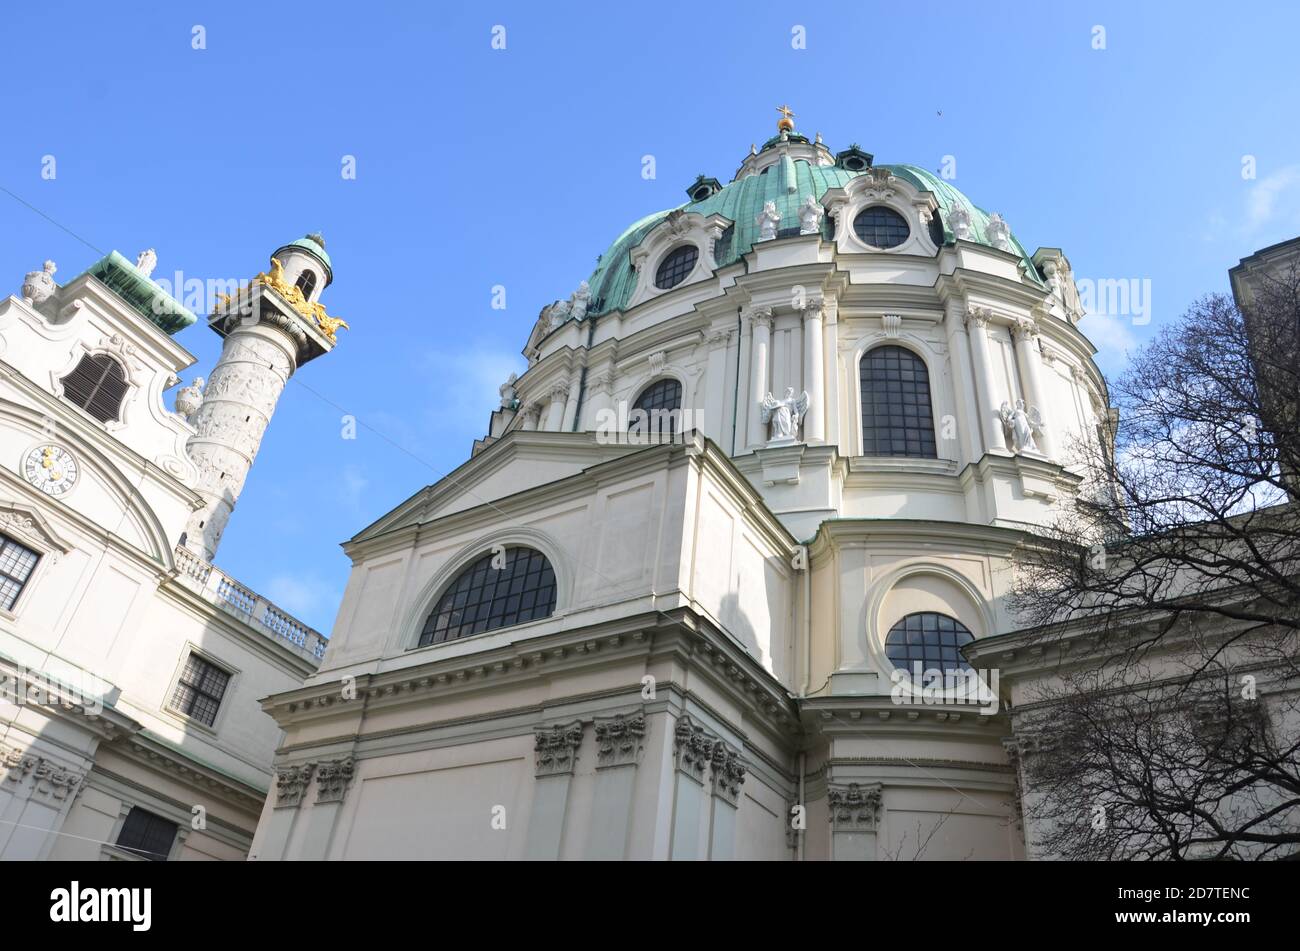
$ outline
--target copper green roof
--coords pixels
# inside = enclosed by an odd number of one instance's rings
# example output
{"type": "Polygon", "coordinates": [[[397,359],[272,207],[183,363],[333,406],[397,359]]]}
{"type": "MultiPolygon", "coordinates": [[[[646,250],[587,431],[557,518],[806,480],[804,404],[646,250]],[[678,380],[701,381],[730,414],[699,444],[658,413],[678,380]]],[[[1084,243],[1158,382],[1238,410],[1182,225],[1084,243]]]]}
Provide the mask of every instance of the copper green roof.
{"type": "Polygon", "coordinates": [[[168,334],[173,335],[196,322],[196,316],[140,271],[118,252],[114,251],[95,263],[83,273],[96,278],[138,314],[151,322],[168,334]]]}
{"type": "Polygon", "coordinates": [[[285,248],[295,248],[305,251],[318,259],[324,266],[326,270],[326,284],[332,283],[332,262],[325,249],[323,237],[318,233],[312,233],[291,242],[276,251],[275,255],[285,248]]]}
{"type": "MultiPolygon", "coordinates": [[[[751,250],[760,232],[756,219],[766,202],[773,201],[784,223],[798,223],[798,209],[809,195],[819,202],[828,190],[844,186],[866,170],[852,171],[836,166],[814,166],[802,159],[770,166],[766,174],[751,175],[732,182],[718,192],[698,202],[688,202],[678,208],[707,217],[716,213],[734,222],[718,242],[714,253],[720,269],[736,262],[751,250]],[[785,177],[793,173],[795,191],[787,191],[785,177]]],[[[637,221],[619,236],[602,256],[588,283],[592,293],[591,315],[622,309],[635,291],[636,276],[631,263],[631,252],[672,209],[667,209],[637,221]]],[[[955,242],[947,223],[948,214],[956,205],[963,205],[971,218],[972,241],[992,247],[985,232],[991,215],[971,202],[962,192],[929,171],[911,165],[879,165],[918,189],[933,193],[939,205],[946,245],[955,242]]],[[[1025,249],[1013,235],[1012,245],[1021,258],[1031,280],[1042,282],[1025,249]]],[[[823,221],[824,235],[830,237],[830,216],[823,221]]]]}

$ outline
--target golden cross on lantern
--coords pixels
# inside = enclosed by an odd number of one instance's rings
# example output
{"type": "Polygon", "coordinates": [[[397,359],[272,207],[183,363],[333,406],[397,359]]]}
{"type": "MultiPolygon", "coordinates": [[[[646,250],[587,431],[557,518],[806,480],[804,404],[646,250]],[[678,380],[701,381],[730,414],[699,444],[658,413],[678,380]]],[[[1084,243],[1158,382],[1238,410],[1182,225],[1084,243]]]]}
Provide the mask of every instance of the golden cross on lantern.
{"type": "Polygon", "coordinates": [[[793,130],[794,126],[791,118],[795,115],[787,105],[783,105],[775,110],[782,114],[783,118],[778,123],[778,130],[793,130]]]}

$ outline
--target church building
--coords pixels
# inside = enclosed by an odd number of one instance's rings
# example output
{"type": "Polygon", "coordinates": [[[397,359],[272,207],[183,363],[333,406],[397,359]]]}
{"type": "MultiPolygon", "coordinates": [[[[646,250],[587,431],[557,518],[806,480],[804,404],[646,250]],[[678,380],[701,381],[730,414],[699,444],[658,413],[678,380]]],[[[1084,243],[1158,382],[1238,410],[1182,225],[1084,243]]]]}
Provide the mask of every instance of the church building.
{"type": "Polygon", "coordinates": [[[1078,445],[1111,440],[1114,419],[1092,346],[1076,327],[1083,314],[1068,258],[1058,247],[1027,247],[1006,221],[922,166],[880,163],[856,144],[837,150],[799,131],[785,108],[774,135],[744,155],[729,182],[704,175],[685,185],[685,203],[629,224],[573,293],[543,308],[524,345],[528,370],[502,385],[500,405],[467,461],[348,540],[351,575],[323,663],[299,686],[271,687],[263,706],[285,732],[250,857],[260,859],[1019,859],[1027,853],[996,671],[971,670],[965,647],[1018,627],[1006,608],[1013,557],[1063,502],[1091,489],[1071,462],[1078,445]]]}
{"type": "Polygon", "coordinates": [[[259,708],[259,698],[299,686],[320,665],[325,638],[211,563],[287,379],[303,364],[333,350],[340,325],[318,302],[333,273],[323,239],[316,234],[281,246],[269,271],[248,282],[231,281],[208,321],[224,346],[205,388],[201,378],[176,393],[173,412],[166,394],[196,359],[174,339],[197,318],[151,277],[157,256],[151,248],[132,262],[113,251],[61,286],[52,260],[27,275],[19,295],[0,300],[0,859],[245,859],[269,787],[280,730],[259,708]]]}

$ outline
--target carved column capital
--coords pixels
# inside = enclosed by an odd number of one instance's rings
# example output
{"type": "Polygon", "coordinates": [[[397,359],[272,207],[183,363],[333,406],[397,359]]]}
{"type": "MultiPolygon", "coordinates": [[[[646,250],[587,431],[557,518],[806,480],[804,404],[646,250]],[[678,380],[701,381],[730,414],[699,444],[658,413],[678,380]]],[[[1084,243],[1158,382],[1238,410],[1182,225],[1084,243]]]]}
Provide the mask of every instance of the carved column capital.
{"type": "Polygon", "coordinates": [[[711,755],[711,778],[713,794],[721,798],[734,806],[738,804],[740,789],[744,782],[747,770],[739,752],[720,740],[716,740],[711,755]]]}
{"type": "Polygon", "coordinates": [[[823,318],[824,314],[824,301],[821,297],[805,299],[802,309],[802,313],[805,320],[812,319],[819,320],[823,318]]]}
{"type": "Polygon", "coordinates": [[[674,733],[674,755],[676,768],[697,781],[703,783],[705,769],[710,761],[716,740],[687,716],[683,716],[677,722],[674,733]]]}
{"type": "Polygon", "coordinates": [[[276,767],[276,777],[275,790],[276,796],[275,807],[299,807],[317,765],[313,762],[295,765],[276,767]]]}
{"type": "Polygon", "coordinates": [[[553,383],[549,390],[549,394],[552,401],[562,401],[567,399],[570,388],[570,382],[566,379],[562,379],[553,383]]]}
{"type": "Polygon", "coordinates": [[[835,832],[871,831],[875,829],[882,798],[882,784],[863,785],[852,783],[845,785],[828,785],[828,817],[835,832]]]}
{"type": "Polygon", "coordinates": [[[618,715],[607,718],[597,717],[594,722],[594,729],[597,745],[597,769],[627,765],[634,765],[638,762],[646,729],[646,720],[642,711],[634,714],[618,715]]]}
{"type": "Polygon", "coordinates": [[[317,792],[316,803],[341,802],[345,796],[348,785],[354,773],[355,762],[352,756],[320,763],[317,772],[317,792]]]}
{"type": "Polygon", "coordinates": [[[1029,318],[1018,318],[1012,325],[1011,331],[1014,338],[1018,341],[1028,341],[1039,334],[1038,328],[1036,322],[1029,318]]]}
{"type": "Polygon", "coordinates": [[[966,314],[965,321],[968,327],[972,326],[982,328],[987,327],[992,318],[992,312],[990,309],[981,307],[969,307],[966,314]]]}
{"type": "Polygon", "coordinates": [[[580,720],[569,723],[535,728],[536,777],[557,775],[572,775],[584,733],[584,725],[580,720]]]}
{"type": "Polygon", "coordinates": [[[771,307],[753,307],[746,311],[744,315],[747,320],[756,328],[761,327],[770,331],[773,323],[773,312],[771,307]]]}

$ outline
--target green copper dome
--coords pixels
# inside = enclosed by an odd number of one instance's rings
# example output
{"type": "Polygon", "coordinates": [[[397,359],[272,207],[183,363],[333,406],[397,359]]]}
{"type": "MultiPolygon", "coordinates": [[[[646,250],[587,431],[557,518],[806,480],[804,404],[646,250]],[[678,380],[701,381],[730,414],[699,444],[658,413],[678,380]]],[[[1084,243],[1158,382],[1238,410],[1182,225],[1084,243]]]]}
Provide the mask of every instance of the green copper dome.
{"type": "MultiPolygon", "coordinates": [[[[760,233],[756,218],[766,202],[773,201],[784,222],[798,222],[798,209],[809,195],[819,202],[828,190],[842,187],[867,170],[848,170],[835,165],[815,166],[801,159],[772,165],[765,174],[751,175],[732,182],[707,198],[677,206],[686,211],[707,217],[716,213],[734,222],[718,242],[714,252],[720,269],[736,262],[751,250],[760,233]],[[787,191],[782,165],[793,170],[795,191],[787,191]]],[[[631,252],[673,208],[644,217],[625,230],[602,256],[588,282],[593,296],[589,314],[600,314],[624,308],[634,290],[637,278],[631,263],[631,252]]],[[[920,190],[932,192],[939,205],[945,244],[954,244],[954,237],[947,225],[948,213],[959,204],[964,207],[970,217],[973,242],[993,247],[985,232],[991,216],[946,181],[924,169],[908,165],[878,165],[920,190]]],[[[1016,253],[1020,255],[1030,279],[1042,283],[1027,251],[1013,235],[1011,240],[1016,253]]],[[[823,236],[831,238],[831,218],[823,218],[823,236]]]]}
{"type": "Polygon", "coordinates": [[[326,284],[332,283],[332,262],[325,248],[324,238],[318,233],[311,233],[288,244],[277,250],[275,255],[286,248],[293,248],[305,251],[318,259],[324,266],[326,270],[326,284]]]}

